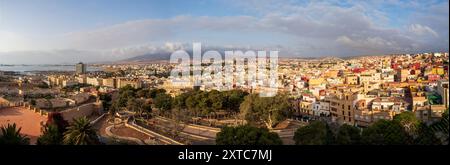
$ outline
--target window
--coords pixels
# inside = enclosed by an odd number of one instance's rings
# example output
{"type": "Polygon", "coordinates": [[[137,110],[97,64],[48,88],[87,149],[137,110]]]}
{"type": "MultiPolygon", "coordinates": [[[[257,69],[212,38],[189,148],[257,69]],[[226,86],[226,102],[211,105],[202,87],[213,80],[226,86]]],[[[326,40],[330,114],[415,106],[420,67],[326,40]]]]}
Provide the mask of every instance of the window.
{"type": "Polygon", "coordinates": [[[342,115],[345,115],[344,111],[342,111],[342,115]]]}
{"type": "Polygon", "coordinates": [[[350,110],[350,105],[348,105],[348,110],[350,110]]]}
{"type": "Polygon", "coordinates": [[[343,118],[345,122],[346,118],[346,117],[344,116],[343,118]]]}
{"type": "Polygon", "coordinates": [[[351,114],[352,113],[348,112],[348,116],[351,116],[351,114]]]}

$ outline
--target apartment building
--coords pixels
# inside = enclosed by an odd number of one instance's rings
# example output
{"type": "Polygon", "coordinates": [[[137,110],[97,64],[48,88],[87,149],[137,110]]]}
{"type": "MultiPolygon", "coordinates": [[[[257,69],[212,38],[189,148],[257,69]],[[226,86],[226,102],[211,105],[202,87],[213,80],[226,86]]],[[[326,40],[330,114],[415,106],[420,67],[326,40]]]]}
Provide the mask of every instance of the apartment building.
{"type": "Polygon", "coordinates": [[[118,79],[117,80],[117,87],[120,88],[124,87],[128,85],[129,85],[134,88],[141,88],[142,86],[142,81],[138,79],[132,79],[120,78],[118,79]]]}
{"type": "Polygon", "coordinates": [[[354,121],[355,122],[353,117],[354,113],[354,108],[353,103],[357,100],[358,94],[353,92],[345,92],[343,93],[339,93],[326,98],[326,99],[330,104],[330,112],[332,119],[332,121],[336,122],[340,124],[347,124],[354,125],[354,121]]]}

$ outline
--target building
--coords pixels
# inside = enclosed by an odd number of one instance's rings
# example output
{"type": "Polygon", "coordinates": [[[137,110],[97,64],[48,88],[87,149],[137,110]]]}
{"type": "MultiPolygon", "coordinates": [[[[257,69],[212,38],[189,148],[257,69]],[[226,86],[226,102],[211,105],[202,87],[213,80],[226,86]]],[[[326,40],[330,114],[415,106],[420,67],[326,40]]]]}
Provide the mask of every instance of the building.
{"type": "Polygon", "coordinates": [[[63,80],[62,83],[62,87],[73,86],[78,84],[78,81],[74,79],[70,79],[66,80],[63,80]]]}
{"type": "Polygon", "coordinates": [[[116,88],[117,86],[116,79],[112,78],[104,78],[102,84],[104,84],[102,85],[107,87],[116,88]]]}
{"type": "Polygon", "coordinates": [[[446,109],[447,108],[443,106],[445,105],[429,105],[427,106],[421,107],[415,110],[415,112],[416,118],[420,120],[425,123],[432,123],[438,121],[442,118],[442,115],[446,109]]]}
{"type": "Polygon", "coordinates": [[[359,76],[353,75],[347,75],[345,78],[345,83],[351,85],[357,85],[359,84],[358,77],[359,76]]]}
{"type": "Polygon", "coordinates": [[[411,72],[407,69],[399,69],[397,73],[397,78],[398,82],[405,82],[407,80],[410,73],[411,72]]]}
{"type": "Polygon", "coordinates": [[[76,64],[76,74],[85,74],[87,72],[86,65],[87,64],[83,64],[81,61],[80,63],[76,64]]]}
{"type": "Polygon", "coordinates": [[[354,120],[353,115],[354,111],[353,106],[354,108],[353,103],[357,98],[357,94],[355,93],[350,92],[346,92],[344,93],[340,93],[333,96],[327,98],[327,99],[330,103],[330,111],[332,119],[332,121],[342,124],[347,124],[354,125],[354,120]]]}
{"type": "Polygon", "coordinates": [[[318,101],[313,104],[313,115],[316,116],[322,117],[323,116],[329,116],[330,114],[330,103],[325,101],[318,101]]]}
{"type": "Polygon", "coordinates": [[[129,79],[121,78],[123,79],[118,79],[117,82],[117,87],[120,88],[124,87],[128,85],[130,85],[132,87],[138,89],[136,88],[141,88],[142,86],[142,81],[138,79],[129,79]]]}
{"type": "Polygon", "coordinates": [[[443,104],[444,104],[445,108],[448,108],[449,100],[449,81],[447,80],[442,80],[438,81],[437,89],[437,93],[441,96],[443,104]]]}
{"type": "Polygon", "coordinates": [[[86,80],[86,84],[88,84],[94,86],[102,86],[103,84],[103,80],[101,78],[91,77],[87,77],[86,80]]]}

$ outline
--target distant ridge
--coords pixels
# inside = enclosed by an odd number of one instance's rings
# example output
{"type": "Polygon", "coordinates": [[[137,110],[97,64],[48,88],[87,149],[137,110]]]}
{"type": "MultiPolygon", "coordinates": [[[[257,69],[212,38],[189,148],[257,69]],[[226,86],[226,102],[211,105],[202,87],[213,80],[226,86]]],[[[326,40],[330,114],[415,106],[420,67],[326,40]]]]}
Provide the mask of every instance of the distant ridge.
{"type": "MultiPolygon", "coordinates": [[[[172,52],[160,52],[156,53],[148,53],[130,58],[114,62],[115,63],[154,63],[169,62],[170,58],[170,56],[172,52]]],[[[384,56],[397,55],[399,54],[389,54],[381,55],[383,54],[378,54],[376,55],[362,55],[352,56],[338,57],[334,56],[314,57],[280,57],[280,59],[292,59],[303,60],[307,61],[309,60],[316,61],[314,60],[321,61],[343,61],[348,60],[365,57],[380,56],[384,56]]],[[[192,55],[192,51],[188,49],[187,53],[191,56],[192,55]]],[[[202,52],[205,52],[209,50],[207,50],[202,50],[202,52]]],[[[223,52],[222,54],[221,52],[222,58],[224,58],[223,52]]]]}

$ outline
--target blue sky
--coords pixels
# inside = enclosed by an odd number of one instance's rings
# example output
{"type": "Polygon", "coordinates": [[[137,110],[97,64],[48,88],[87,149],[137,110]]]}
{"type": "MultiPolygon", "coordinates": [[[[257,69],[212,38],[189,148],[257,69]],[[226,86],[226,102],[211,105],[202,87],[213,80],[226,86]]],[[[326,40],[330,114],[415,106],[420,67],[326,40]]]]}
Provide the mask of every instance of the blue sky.
{"type": "Polygon", "coordinates": [[[161,51],[171,51],[188,47],[195,41],[201,42],[206,46],[263,49],[279,49],[282,56],[297,56],[301,57],[318,56],[346,56],[370,54],[407,53],[430,51],[448,51],[449,39],[449,7],[448,0],[380,0],[368,1],[346,0],[305,1],[287,0],[133,0],[129,1],[121,0],[0,0],[0,55],[1,63],[11,63],[26,62],[25,57],[29,57],[31,63],[44,58],[53,59],[58,62],[82,61],[98,61],[106,58],[114,60],[123,59],[142,54],[161,51]],[[59,55],[63,53],[69,53],[71,57],[59,55]]]}

